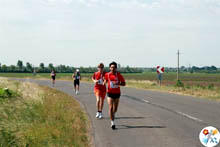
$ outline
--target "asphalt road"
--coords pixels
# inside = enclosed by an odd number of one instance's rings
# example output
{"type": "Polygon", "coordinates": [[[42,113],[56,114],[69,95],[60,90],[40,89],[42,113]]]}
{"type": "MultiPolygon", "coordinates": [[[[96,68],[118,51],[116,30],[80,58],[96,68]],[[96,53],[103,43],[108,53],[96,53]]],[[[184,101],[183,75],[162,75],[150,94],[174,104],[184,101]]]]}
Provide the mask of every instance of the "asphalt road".
{"type": "MultiPolygon", "coordinates": [[[[93,91],[93,84],[81,83],[80,88],[80,95],[75,95],[73,91],[73,86],[72,82],[66,81],[56,81],[55,88],[64,92],[72,96],[78,100],[88,114],[92,124],[92,133],[94,146],[99,147],[203,147],[199,140],[199,133],[204,127],[211,126],[218,128],[220,131],[220,103],[218,102],[202,99],[165,93],[123,87],[118,111],[116,115],[116,120],[115,120],[117,129],[113,131],[110,127],[110,120],[108,114],[108,108],[107,101],[105,101],[104,110],[104,119],[99,119],[95,118],[96,108],[95,104],[96,100],[93,91]]],[[[26,81],[33,82],[51,87],[51,82],[46,80],[23,80],[26,81]]]]}

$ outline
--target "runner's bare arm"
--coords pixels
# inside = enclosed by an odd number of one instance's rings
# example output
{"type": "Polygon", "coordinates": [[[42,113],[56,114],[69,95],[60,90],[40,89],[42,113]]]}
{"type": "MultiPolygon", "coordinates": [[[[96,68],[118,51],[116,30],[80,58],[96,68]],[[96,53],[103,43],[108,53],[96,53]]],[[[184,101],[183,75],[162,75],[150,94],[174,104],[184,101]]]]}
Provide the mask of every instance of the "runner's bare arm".
{"type": "Polygon", "coordinates": [[[121,86],[125,86],[126,85],[124,77],[120,74],[119,73],[120,81],[118,84],[121,86]]]}
{"type": "Polygon", "coordinates": [[[106,85],[107,81],[105,78],[106,77],[103,77],[104,83],[103,81],[103,85],[106,85]]]}
{"type": "Polygon", "coordinates": [[[92,78],[92,81],[95,83],[99,82],[97,81],[99,80],[95,80],[93,76],[92,78]]]}

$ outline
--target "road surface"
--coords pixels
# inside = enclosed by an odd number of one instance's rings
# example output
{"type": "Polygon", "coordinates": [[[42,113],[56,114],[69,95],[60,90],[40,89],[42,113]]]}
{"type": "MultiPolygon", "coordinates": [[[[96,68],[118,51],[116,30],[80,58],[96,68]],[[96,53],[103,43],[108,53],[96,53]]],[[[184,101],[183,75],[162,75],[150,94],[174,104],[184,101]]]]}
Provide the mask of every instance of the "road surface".
{"type": "MultiPolygon", "coordinates": [[[[83,106],[83,107],[88,114],[92,124],[92,129],[93,145],[97,147],[201,147],[202,145],[199,140],[199,133],[204,127],[211,126],[218,128],[220,131],[220,103],[214,101],[166,93],[123,87],[118,111],[116,115],[116,120],[115,120],[117,129],[113,131],[110,127],[110,120],[108,114],[108,108],[107,101],[105,101],[104,110],[104,119],[99,119],[95,118],[96,110],[96,99],[93,93],[93,84],[81,83],[80,88],[80,95],[75,95],[73,91],[73,83],[69,81],[56,81],[55,88],[72,96],[78,100],[83,106]]],[[[47,80],[32,80],[28,79],[23,81],[35,82],[41,85],[51,86],[51,81],[47,80]]]]}

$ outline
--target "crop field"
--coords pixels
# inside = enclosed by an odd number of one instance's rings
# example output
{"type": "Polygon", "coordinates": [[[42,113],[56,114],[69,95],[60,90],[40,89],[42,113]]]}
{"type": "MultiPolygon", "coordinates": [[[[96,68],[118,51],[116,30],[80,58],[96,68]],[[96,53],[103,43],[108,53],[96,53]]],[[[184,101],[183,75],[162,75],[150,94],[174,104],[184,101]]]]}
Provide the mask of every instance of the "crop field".
{"type": "MultiPolygon", "coordinates": [[[[212,84],[217,87],[220,87],[220,74],[216,74],[198,73],[180,73],[179,75],[179,79],[186,85],[192,86],[194,85],[199,86],[197,85],[203,86],[207,86],[211,84],[212,84]]],[[[145,72],[147,73],[136,73],[132,74],[130,73],[122,74],[125,78],[127,80],[132,80],[143,81],[141,80],[157,81],[157,73],[149,72],[145,72]]],[[[8,77],[27,78],[46,78],[46,79],[50,78],[50,74],[48,73],[38,73],[35,75],[34,75],[31,73],[0,73],[0,77],[8,77]]],[[[163,76],[163,85],[169,86],[170,85],[174,85],[176,82],[176,73],[164,73],[163,76]]],[[[72,73],[57,73],[57,79],[67,80],[71,80],[72,73]]],[[[82,73],[81,75],[82,79],[86,80],[90,80],[92,75],[92,73],[82,73]]]]}
{"type": "MultiPolygon", "coordinates": [[[[164,73],[163,76],[162,84],[160,87],[157,83],[157,73],[153,72],[147,72],[145,73],[128,73],[126,74],[122,73],[122,74],[127,82],[127,86],[130,87],[137,88],[154,90],[174,93],[179,94],[189,95],[199,97],[215,99],[220,99],[220,74],[195,73],[181,73],[179,74],[179,78],[182,82],[184,85],[180,87],[176,85],[177,81],[176,77],[176,73],[172,72],[168,73],[164,73]]],[[[31,73],[0,73],[0,77],[9,77],[24,78],[45,79],[50,79],[50,74],[48,73],[36,73],[38,74],[34,75],[31,73]]],[[[56,79],[61,80],[72,80],[72,73],[57,73],[56,79]]],[[[91,78],[93,74],[91,73],[81,73],[82,81],[87,82],[92,82],[91,78]]]]}

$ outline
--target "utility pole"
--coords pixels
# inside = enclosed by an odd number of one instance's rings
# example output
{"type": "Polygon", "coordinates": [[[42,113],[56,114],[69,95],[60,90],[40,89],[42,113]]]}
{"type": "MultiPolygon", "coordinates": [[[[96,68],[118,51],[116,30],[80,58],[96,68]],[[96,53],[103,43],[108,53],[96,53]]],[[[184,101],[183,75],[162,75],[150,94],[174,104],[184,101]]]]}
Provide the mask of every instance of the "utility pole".
{"type": "Polygon", "coordinates": [[[178,54],[177,61],[177,66],[178,64],[177,71],[177,82],[179,79],[179,54],[180,54],[178,49],[177,56],[178,54]]]}
{"type": "Polygon", "coordinates": [[[189,64],[189,67],[188,72],[190,72],[191,68],[191,64],[189,64]]]}

